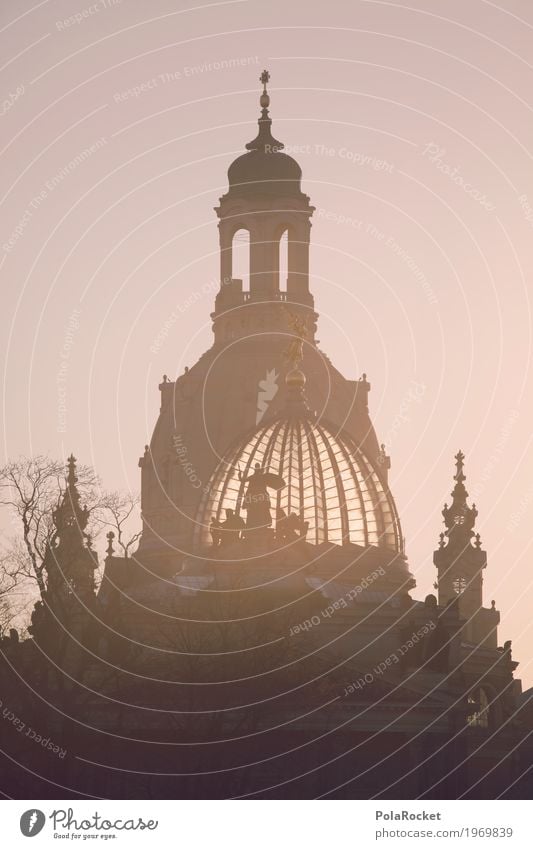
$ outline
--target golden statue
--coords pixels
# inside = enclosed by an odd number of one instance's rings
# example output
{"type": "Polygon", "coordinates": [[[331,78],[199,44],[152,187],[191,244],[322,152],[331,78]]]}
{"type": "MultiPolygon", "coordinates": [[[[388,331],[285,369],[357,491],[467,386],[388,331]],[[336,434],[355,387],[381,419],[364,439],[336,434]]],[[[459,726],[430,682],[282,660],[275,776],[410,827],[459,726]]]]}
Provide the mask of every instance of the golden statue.
{"type": "Polygon", "coordinates": [[[285,357],[287,361],[293,369],[297,369],[303,361],[303,348],[304,340],[308,338],[308,331],[306,318],[298,315],[287,310],[288,321],[294,336],[285,352],[285,357]]]}

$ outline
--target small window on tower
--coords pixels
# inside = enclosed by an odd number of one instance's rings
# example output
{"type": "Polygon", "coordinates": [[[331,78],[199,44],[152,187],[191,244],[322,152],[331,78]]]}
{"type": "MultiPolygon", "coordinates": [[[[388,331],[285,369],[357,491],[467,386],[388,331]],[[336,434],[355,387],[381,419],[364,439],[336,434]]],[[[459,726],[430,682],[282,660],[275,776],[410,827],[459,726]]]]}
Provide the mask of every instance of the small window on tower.
{"type": "Polygon", "coordinates": [[[454,517],[454,523],[457,525],[463,525],[465,521],[465,519],[464,515],[458,515],[454,517]]]}
{"type": "Polygon", "coordinates": [[[466,579],[462,576],[457,576],[459,577],[454,578],[452,584],[454,592],[458,595],[461,595],[464,591],[466,589],[467,583],[466,579]]]}

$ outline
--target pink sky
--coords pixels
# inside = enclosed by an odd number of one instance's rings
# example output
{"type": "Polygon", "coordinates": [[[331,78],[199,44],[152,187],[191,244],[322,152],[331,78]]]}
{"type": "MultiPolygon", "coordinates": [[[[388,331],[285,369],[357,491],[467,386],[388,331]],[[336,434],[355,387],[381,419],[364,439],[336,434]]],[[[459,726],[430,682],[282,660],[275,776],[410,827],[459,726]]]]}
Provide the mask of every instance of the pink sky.
{"type": "Polygon", "coordinates": [[[100,0],[96,2],[4,2],[0,15],[2,98],[1,244],[4,456],[45,452],[95,465],[107,488],[140,488],[137,460],[157,418],[161,375],[176,376],[211,344],[210,317],[219,265],[215,206],[226,185],[226,168],[256,132],[260,72],[270,68],[273,129],[303,168],[303,187],[316,207],[312,232],[311,283],[318,309],[320,346],[347,377],[368,373],[372,421],[392,457],[391,486],[399,509],[418,598],[433,590],[432,553],[442,526],[440,511],[452,488],[453,456],[460,447],[466,454],[467,486],[479,509],[478,528],[489,557],[485,578],[485,604],[494,598],[502,614],[499,643],[510,638],[525,686],[533,680],[531,533],[533,515],[530,279],[532,274],[533,180],[532,64],[533,10],[527,0],[400,2],[261,3],[251,0],[205,4],[100,0]]]}

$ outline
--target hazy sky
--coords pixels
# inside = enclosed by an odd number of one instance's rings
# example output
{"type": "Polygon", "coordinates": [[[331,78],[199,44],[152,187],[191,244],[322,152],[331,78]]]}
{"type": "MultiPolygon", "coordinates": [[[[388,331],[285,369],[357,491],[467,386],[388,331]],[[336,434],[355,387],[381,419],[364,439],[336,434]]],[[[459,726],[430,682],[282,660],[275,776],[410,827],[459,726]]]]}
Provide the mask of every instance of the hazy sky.
{"type": "Polygon", "coordinates": [[[391,486],[399,508],[419,598],[431,592],[435,575],[432,560],[459,447],[466,453],[467,487],[479,507],[478,527],[488,554],[484,603],[494,598],[502,614],[499,642],[510,639],[526,687],[533,679],[533,561],[532,392],[530,291],[533,231],[532,8],[530,0],[410,0],[409,4],[379,0],[331,0],[327,3],[238,0],[208,3],[126,0],[11,2],[1,3],[1,244],[4,455],[47,452],[93,464],[108,488],[140,488],[137,461],[157,419],[161,374],[177,375],[211,344],[210,318],[218,272],[218,234],[213,209],[226,186],[226,168],[256,132],[260,71],[270,68],[273,132],[303,166],[303,187],[316,207],[312,231],[311,284],[318,305],[321,347],[348,378],[368,373],[372,421],[392,456],[391,486]]]}

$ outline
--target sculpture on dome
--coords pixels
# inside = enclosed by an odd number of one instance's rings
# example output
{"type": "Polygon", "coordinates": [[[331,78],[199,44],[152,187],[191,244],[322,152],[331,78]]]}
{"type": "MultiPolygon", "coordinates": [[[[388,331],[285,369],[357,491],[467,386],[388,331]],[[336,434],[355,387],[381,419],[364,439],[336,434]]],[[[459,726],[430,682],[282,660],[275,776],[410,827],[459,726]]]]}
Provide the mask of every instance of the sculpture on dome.
{"type": "Polygon", "coordinates": [[[296,542],[300,540],[305,541],[309,527],[309,522],[302,520],[294,511],[287,515],[285,509],[279,508],[277,512],[276,529],[276,538],[278,542],[286,542],[284,543],[296,542]]]}
{"type": "Polygon", "coordinates": [[[221,545],[222,539],[222,530],[221,532],[222,523],[218,520],[216,516],[212,516],[211,522],[209,527],[209,531],[211,536],[212,542],[213,547],[217,547],[221,545]]]}
{"type": "Polygon", "coordinates": [[[282,477],[269,472],[265,472],[260,463],[256,463],[252,474],[247,476],[243,475],[239,468],[238,479],[243,484],[247,484],[247,488],[242,501],[242,508],[247,512],[246,527],[247,532],[264,530],[272,526],[271,504],[268,489],[278,491],[286,485],[282,477]]]}
{"type": "Polygon", "coordinates": [[[289,324],[294,335],[285,353],[285,357],[291,368],[296,369],[300,366],[303,360],[303,347],[304,341],[309,337],[306,319],[287,310],[289,324]]]}
{"type": "Polygon", "coordinates": [[[234,510],[229,508],[225,510],[226,516],[226,520],[219,525],[220,542],[221,546],[225,546],[239,542],[242,538],[241,535],[245,528],[245,524],[242,518],[236,514],[234,510]]]}

